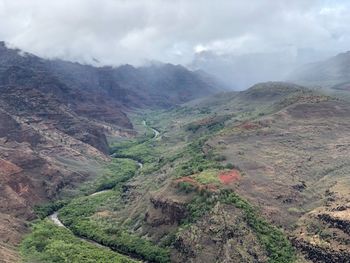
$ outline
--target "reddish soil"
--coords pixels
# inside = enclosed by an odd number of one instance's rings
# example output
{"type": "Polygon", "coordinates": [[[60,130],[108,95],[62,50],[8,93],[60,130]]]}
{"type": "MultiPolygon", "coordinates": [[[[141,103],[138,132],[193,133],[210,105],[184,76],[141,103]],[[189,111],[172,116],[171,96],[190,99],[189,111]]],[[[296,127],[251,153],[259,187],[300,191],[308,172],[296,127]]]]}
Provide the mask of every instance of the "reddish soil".
{"type": "Polygon", "coordinates": [[[240,174],[238,170],[233,169],[233,170],[228,171],[220,173],[219,176],[219,178],[222,184],[229,184],[233,182],[238,181],[240,178],[240,174]]]}

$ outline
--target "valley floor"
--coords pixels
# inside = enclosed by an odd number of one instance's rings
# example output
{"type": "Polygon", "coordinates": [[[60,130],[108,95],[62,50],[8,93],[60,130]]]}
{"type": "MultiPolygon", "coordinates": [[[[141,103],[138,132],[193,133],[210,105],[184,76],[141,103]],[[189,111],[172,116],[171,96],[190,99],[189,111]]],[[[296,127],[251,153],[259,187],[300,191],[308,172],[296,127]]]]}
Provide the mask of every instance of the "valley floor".
{"type": "Polygon", "coordinates": [[[37,214],[43,219],[33,222],[32,231],[22,242],[21,252],[26,262],[131,262],[135,261],[160,262],[349,262],[350,254],[350,203],[349,152],[350,107],[348,103],[289,84],[267,83],[240,93],[221,95],[208,99],[195,101],[169,111],[154,111],[133,114],[132,118],[139,135],[134,138],[111,141],[111,153],[114,158],[105,168],[104,172],[75,189],[74,195],[67,195],[54,202],[37,208],[37,214]],[[53,214],[55,225],[46,218],[53,214]],[[142,125],[145,118],[149,127],[142,125]]]}

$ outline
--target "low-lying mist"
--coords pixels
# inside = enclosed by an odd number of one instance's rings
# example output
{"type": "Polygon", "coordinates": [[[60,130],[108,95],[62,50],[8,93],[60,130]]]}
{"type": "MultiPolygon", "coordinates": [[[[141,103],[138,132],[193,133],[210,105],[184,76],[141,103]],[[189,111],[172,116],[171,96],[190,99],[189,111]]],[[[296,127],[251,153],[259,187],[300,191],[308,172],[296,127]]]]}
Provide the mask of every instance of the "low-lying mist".
{"type": "Polygon", "coordinates": [[[334,55],[330,52],[324,52],[306,49],[302,50],[270,53],[253,53],[241,55],[223,54],[219,55],[208,51],[197,53],[193,61],[189,66],[192,69],[201,69],[215,76],[226,84],[229,88],[236,90],[243,90],[248,88],[254,84],[259,82],[272,81],[284,81],[290,79],[290,74],[306,64],[307,64],[319,61],[334,55]]]}

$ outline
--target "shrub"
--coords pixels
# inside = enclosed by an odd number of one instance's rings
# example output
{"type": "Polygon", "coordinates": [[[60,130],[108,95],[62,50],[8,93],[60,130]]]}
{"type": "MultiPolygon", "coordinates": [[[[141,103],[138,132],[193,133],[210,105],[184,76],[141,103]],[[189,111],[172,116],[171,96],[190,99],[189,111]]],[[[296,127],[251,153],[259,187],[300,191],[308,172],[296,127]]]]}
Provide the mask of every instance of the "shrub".
{"type": "Polygon", "coordinates": [[[75,234],[95,241],[121,253],[132,255],[136,256],[150,262],[157,262],[162,263],[169,262],[169,252],[167,249],[159,247],[149,241],[132,234],[121,228],[116,230],[116,226],[111,226],[105,223],[102,225],[90,218],[101,206],[106,205],[109,199],[115,203],[115,193],[111,192],[90,197],[85,197],[77,198],[60,210],[59,216],[63,223],[71,229],[75,234]]]}
{"type": "Polygon", "coordinates": [[[257,210],[245,200],[230,190],[221,190],[219,194],[218,194],[203,190],[197,195],[193,199],[187,207],[189,215],[183,222],[183,224],[193,223],[204,215],[214,207],[217,202],[220,202],[232,205],[242,210],[247,223],[255,233],[259,241],[265,248],[269,257],[269,263],[287,263],[295,261],[295,252],[289,241],[281,230],[268,223],[265,219],[258,215],[257,210]]]}
{"type": "Polygon", "coordinates": [[[226,169],[231,169],[229,170],[234,169],[235,169],[235,165],[231,163],[227,163],[225,166],[226,169]]]}
{"type": "Polygon", "coordinates": [[[246,201],[234,193],[228,190],[221,190],[220,200],[223,202],[234,205],[238,208],[242,209],[246,218],[246,220],[249,225],[255,232],[260,242],[265,247],[269,257],[269,263],[280,263],[295,262],[295,252],[292,246],[281,230],[271,225],[264,219],[258,215],[255,208],[253,207],[246,201]]]}
{"type": "Polygon", "coordinates": [[[186,193],[189,193],[195,191],[195,186],[194,186],[188,182],[180,182],[179,181],[178,186],[181,192],[182,191],[186,193]]]}
{"type": "Polygon", "coordinates": [[[99,262],[122,263],[131,263],[136,261],[112,251],[106,248],[98,247],[92,244],[83,241],[76,237],[67,229],[59,227],[48,221],[43,220],[33,225],[32,232],[27,236],[26,236],[21,245],[20,250],[25,262],[48,262],[46,263],[63,262],[90,263],[99,262]]]}
{"type": "Polygon", "coordinates": [[[69,202],[68,200],[57,200],[59,201],[55,201],[48,203],[34,206],[34,210],[37,216],[41,219],[43,219],[50,215],[61,208],[69,202]]]}

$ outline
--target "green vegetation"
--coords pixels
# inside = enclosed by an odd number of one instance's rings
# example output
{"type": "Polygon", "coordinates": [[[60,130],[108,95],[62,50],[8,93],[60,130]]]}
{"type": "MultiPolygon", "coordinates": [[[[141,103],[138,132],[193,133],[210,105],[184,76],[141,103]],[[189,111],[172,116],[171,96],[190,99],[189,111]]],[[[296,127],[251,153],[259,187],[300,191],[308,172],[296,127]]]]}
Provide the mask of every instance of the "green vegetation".
{"type": "Polygon", "coordinates": [[[294,262],[296,258],[295,257],[295,252],[291,244],[282,231],[268,223],[266,220],[259,216],[256,209],[245,200],[240,197],[236,194],[231,191],[227,190],[222,190],[220,194],[219,200],[224,203],[231,204],[235,205],[238,208],[243,210],[246,220],[249,226],[253,229],[257,236],[259,240],[265,247],[267,251],[269,258],[269,263],[281,263],[294,262]]]}
{"type": "Polygon", "coordinates": [[[56,201],[40,205],[36,205],[34,208],[34,210],[36,214],[40,219],[44,219],[46,217],[50,215],[61,208],[65,205],[69,203],[68,202],[67,200],[60,200],[56,201]]]}
{"type": "Polygon", "coordinates": [[[111,153],[113,153],[113,156],[117,158],[129,158],[133,160],[137,161],[143,164],[144,166],[141,172],[147,174],[159,169],[163,163],[160,157],[161,155],[156,141],[152,139],[154,137],[143,137],[140,139],[135,139],[128,141],[114,143],[111,148],[111,153]]]}
{"type": "Polygon", "coordinates": [[[200,183],[205,185],[206,184],[212,184],[219,185],[220,183],[220,181],[218,177],[219,170],[215,169],[210,169],[203,171],[193,176],[194,179],[200,183]]]}
{"type": "Polygon", "coordinates": [[[128,159],[113,159],[106,167],[102,175],[92,181],[86,183],[81,187],[81,191],[86,194],[90,194],[96,192],[104,190],[113,189],[111,188],[120,187],[124,183],[135,175],[138,168],[138,166],[136,162],[132,160],[128,159]]]}
{"type": "Polygon", "coordinates": [[[182,222],[184,225],[188,224],[193,223],[199,219],[203,216],[214,207],[214,206],[218,201],[217,196],[216,196],[208,191],[202,191],[198,193],[200,194],[195,195],[191,202],[187,205],[187,209],[189,213],[189,216],[182,222]]]}
{"type": "Polygon", "coordinates": [[[230,119],[231,116],[225,115],[217,116],[215,115],[214,117],[208,118],[193,122],[189,123],[186,127],[186,130],[194,133],[196,132],[200,129],[204,129],[208,130],[209,133],[213,133],[222,129],[224,126],[226,120],[230,119]]]}
{"type": "Polygon", "coordinates": [[[205,170],[212,169],[222,169],[224,168],[219,162],[215,160],[215,155],[212,149],[208,149],[207,152],[203,152],[203,147],[208,138],[209,137],[205,136],[190,143],[177,157],[179,159],[181,158],[187,161],[182,162],[175,170],[177,178],[178,177],[186,176],[201,172],[205,170]]]}
{"type": "Polygon", "coordinates": [[[44,220],[34,224],[32,231],[24,240],[21,245],[21,253],[25,262],[66,263],[64,262],[87,263],[103,262],[116,263],[131,263],[136,261],[130,259],[125,256],[121,255],[106,248],[98,247],[92,244],[83,241],[76,237],[67,229],[59,227],[48,221],[44,220]]]}
{"type": "Polygon", "coordinates": [[[190,183],[188,182],[180,182],[178,183],[178,187],[181,193],[182,192],[183,192],[187,194],[196,190],[196,187],[190,183]]]}
{"type": "Polygon", "coordinates": [[[128,158],[136,160],[143,163],[148,163],[156,160],[159,155],[156,151],[155,146],[155,142],[151,138],[153,137],[141,137],[143,138],[133,139],[133,140],[114,143],[111,148],[111,152],[116,157],[128,158]]]}
{"type": "MultiPolygon", "coordinates": [[[[102,211],[106,207],[110,208],[119,203],[121,203],[119,197],[118,191],[103,193],[95,196],[83,197],[75,199],[61,210],[60,211],[59,216],[63,223],[77,235],[90,239],[109,247],[119,252],[153,262],[169,262],[169,252],[167,249],[158,247],[151,242],[135,235],[130,233],[126,230],[104,221],[103,222],[94,216],[95,213],[102,211]]],[[[113,209],[117,210],[121,207],[116,207],[113,209]]]]}
{"type": "Polygon", "coordinates": [[[289,241],[281,230],[275,227],[270,224],[258,214],[256,209],[245,200],[230,190],[221,190],[219,194],[206,191],[202,191],[194,197],[191,203],[187,207],[189,215],[183,222],[183,224],[188,224],[194,222],[203,216],[214,207],[217,202],[233,205],[237,208],[242,210],[244,214],[246,222],[252,229],[258,238],[259,242],[265,247],[269,257],[269,263],[283,263],[294,262],[296,258],[294,249],[289,241]]]}

